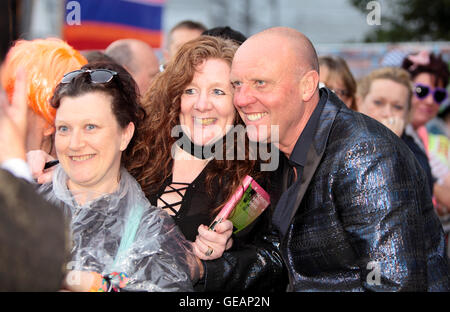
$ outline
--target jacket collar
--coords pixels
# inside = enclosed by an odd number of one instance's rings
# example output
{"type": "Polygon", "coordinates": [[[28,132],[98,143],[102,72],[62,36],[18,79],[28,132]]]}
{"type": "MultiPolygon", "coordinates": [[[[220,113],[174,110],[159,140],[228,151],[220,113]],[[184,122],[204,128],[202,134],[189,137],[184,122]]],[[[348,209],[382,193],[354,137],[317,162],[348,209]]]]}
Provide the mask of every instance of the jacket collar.
{"type": "MultiPolygon", "coordinates": [[[[326,97],[320,97],[319,101],[308,121],[305,127],[298,138],[296,143],[289,158],[289,163],[293,166],[300,166],[304,167],[306,163],[307,153],[312,142],[317,128],[322,110],[326,101],[326,97]]],[[[320,90],[320,94],[324,93],[320,90]]]]}

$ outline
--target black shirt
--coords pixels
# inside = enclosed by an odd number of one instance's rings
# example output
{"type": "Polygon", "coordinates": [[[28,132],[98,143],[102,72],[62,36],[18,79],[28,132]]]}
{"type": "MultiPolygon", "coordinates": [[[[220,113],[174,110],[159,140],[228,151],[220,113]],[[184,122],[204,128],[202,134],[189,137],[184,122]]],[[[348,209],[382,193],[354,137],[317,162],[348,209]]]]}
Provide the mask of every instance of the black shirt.
{"type": "MultiPolygon", "coordinates": [[[[327,99],[326,93],[319,89],[320,98],[319,102],[308,121],[305,127],[299,137],[289,158],[281,157],[280,165],[283,165],[283,181],[282,192],[285,192],[294,183],[300,183],[303,170],[306,162],[308,151],[310,147],[316,131],[319,122],[320,116],[327,99]],[[293,169],[295,168],[297,177],[298,178],[294,179],[295,174],[293,169]]],[[[287,229],[290,221],[290,216],[293,206],[282,202],[281,205],[277,205],[273,215],[273,223],[277,229],[287,229]]]]}

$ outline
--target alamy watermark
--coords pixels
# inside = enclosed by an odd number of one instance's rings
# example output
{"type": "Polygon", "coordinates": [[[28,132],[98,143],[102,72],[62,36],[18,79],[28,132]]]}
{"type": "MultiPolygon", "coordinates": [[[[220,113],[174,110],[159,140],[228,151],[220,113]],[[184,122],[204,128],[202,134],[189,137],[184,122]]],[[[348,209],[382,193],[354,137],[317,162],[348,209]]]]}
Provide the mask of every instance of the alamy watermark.
{"type": "Polygon", "coordinates": [[[381,264],[376,261],[372,261],[367,264],[366,270],[370,270],[370,271],[367,276],[366,281],[368,285],[373,286],[380,286],[381,284],[381,264]]]}
{"type": "Polygon", "coordinates": [[[76,261],[69,261],[66,265],[66,270],[67,268],[68,273],[65,280],[66,284],[70,286],[77,286],[81,285],[81,267],[80,267],[78,262],[76,261]]]}
{"type": "Polygon", "coordinates": [[[66,23],[71,26],[76,25],[81,25],[81,6],[79,2],[77,1],[69,1],[66,6],[66,10],[68,11],[66,17],[66,23]]]}
{"type": "Polygon", "coordinates": [[[377,1],[369,1],[366,6],[366,10],[370,10],[370,11],[367,15],[366,20],[367,24],[371,26],[377,25],[377,26],[381,25],[381,6],[379,2],[377,1]]]}

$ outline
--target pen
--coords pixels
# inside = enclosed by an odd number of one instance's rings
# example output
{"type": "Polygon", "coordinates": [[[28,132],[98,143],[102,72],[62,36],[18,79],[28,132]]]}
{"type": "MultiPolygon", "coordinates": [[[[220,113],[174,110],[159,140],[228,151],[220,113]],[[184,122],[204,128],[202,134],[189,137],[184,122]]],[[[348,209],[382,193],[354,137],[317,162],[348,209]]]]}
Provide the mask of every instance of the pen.
{"type": "Polygon", "coordinates": [[[46,162],[44,168],[44,170],[52,167],[58,164],[59,162],[59,160],[53,160],[46,162]]]}

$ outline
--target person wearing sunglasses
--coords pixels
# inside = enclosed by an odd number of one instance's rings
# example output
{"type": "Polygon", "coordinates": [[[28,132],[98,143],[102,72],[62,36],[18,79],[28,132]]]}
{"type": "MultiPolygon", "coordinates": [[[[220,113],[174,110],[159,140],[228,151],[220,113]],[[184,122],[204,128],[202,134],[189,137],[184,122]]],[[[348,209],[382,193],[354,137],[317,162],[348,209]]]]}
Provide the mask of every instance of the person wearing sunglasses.
{"type": "Polygon", "coordinates": [[[93,63],[64,75],[51,100],[52,107],[56,110],[55,121],[55,148],[59,163],[54,170],[52,182],[39,186],[38,190],[47,200],[60,207],[68,217],[71,231],[71,259],[66,266],[67,272],[62,289],[73,291],[192,291],[192,281],[198,279],[200,260],[193,254],[191,246],[178,229],[170,216],[161,209],[150,205],[134,176],[143,169],[146,148],[144,142],[145,133],[143,128],[146,115],[140,104],[137,86],[130,74],[120,65],[113,63],[93,63]]]}
{"type": "Polygon", "coordinates": [[[439,56],[433,54],[423,50],[422,52],[405,57],[401,67],[409,72],[413,85],[412,110],[410,124],[405,127],[405,133],[414,138],[416,143],[428,156],[433,176],[437,181],[434,185],[434,191],[436,208],[439,215],[445,214],[449,211],[450,205],[450,181],[449,154],[448,149],[443,152],[440,142],[449,140],[444,136],[438,136],[427,131],[426,124],[437,116],[440,107],[444,102],[448,96],[446,88],[448,84],[450,75],[447,63],[439,56]]]}
{"type": "MultiPolygon", "coordinates": [[[[200,269],[200,280],[193,286],[196,291],[254,290],[271,291],[283,291],[287,283],[287,275],[277,248],[278,240],[273,232],[267,231],[270,213],[269,208],[249,227],[231,238],[233,224],[228,220],[218,223],[212,232],[208,228],[226,202],[231,197],[246,175],[252,176],[265,188],[266,177],[262,180],[257,161],[249,159],[249,142],[245,142],[245,159],[218,159],[204,155],[210,147],[221,141],[226,152],[230,144],[227,127],[244,125],[232,104],[233,93],[229,78],[231,62],[238,43],[213,36],[202,36],[184,45],[162,73],[158,75],[142,101],[147,114],[143,128],[145,142],[138,144],[146,153],[145,157],[134,153],[133,157],[139,166],[129,168],[130,172],[138,181],[151,204],[165,210],[172,217],[186,239],[193,243],[195,255],[203,260],[200,269]],[[179,139],[180,132],[173,134],[179,125],[183,131],[179,139]],[[255,271],[260,272],[257,279],[253,276],[255,271]]],[[[54,167],[43,171],[43,163],[39,161],[29,161],[39,183],[50,180],[54,167]]],[[[237,152],[241,147],[232,135],[232,146],[237,152]]],[[[68,80],[75,74],[68,74],[64,81],[68,80]]]]}
{"type": "Polygon", "coordinates": [[[357,111],[356,102],[356,91],[357,87],[356,82],[350,70],[346,61],[342,57],[328,55],[330,56],[323,56],[319,57],[319,68],[320,80],[326,87],[330,89],[351,109],[357,111]]]}
{"type": "Polygon", "coordinates": [[[449,75],[448,64],[442,60],[442,56],[435,56],[434,54],[424,51],[418,54],[409,56],[404,59],[401,67],[410,73],[413,84],[414,95],[412,102],[413,113],[411,123],[415,130],[427,124],[431,119],[435,118],[439,110],[440,105],[444,102],[447,97],[447,90],[445,89],[448,83],[449,75]]]}

